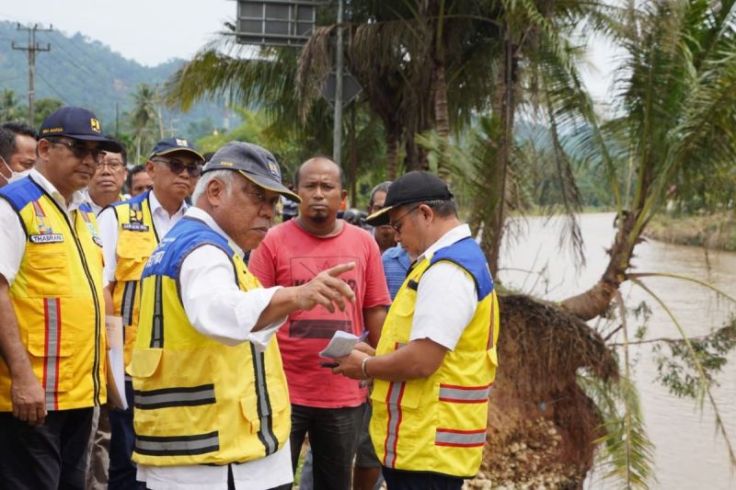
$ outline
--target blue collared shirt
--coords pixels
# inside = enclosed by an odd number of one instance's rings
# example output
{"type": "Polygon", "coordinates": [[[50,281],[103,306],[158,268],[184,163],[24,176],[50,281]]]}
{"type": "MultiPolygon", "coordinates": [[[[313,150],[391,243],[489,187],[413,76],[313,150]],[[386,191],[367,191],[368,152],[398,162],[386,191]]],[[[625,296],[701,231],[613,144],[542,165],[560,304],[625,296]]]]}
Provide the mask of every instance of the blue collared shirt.
{"type": "Polygon", "coordinates": [[[390,295],[393,301],[396,294],[405,280],[407,272],[411,264],[411,261],[405,249],[399,245],[388,249],[383,253],[382,258],[383,266],[390,295]]]}

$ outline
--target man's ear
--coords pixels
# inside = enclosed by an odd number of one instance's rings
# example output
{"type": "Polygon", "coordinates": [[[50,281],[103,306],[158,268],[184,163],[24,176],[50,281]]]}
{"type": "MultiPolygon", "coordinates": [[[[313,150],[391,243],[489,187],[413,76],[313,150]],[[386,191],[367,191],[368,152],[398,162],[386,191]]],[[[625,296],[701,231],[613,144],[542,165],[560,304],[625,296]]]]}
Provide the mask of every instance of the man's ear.
{"type": "Polygon", "coordinates": [[[146,172],[152,177],[155,172],[155,165],[152,161],[148,160],[145,165],[146,172]]]}
{"type": "Polygon", "coordinates": [[[204,194],[207,198],[211,206],[215,207],[219,206],[222,202],[225,196],[226,192],[226,188],[224,183],[217,178],[213,178],[209,183],[208,181],[204,194]]]}
{"type": "Polygon", "coordinates": [[[48,153],[51,147],[51,143],[46,139],[42,139],[38,141],[36,148],[36,153],[39,158],[43,160],[48,160],[48,153]]]}
{"type": "Polygon", "coordinates": [[[421,204],[418,209],[418,210],[427,220],[431,220],[434,216],[434,210],[429,206],[425,204],[421,204]]]}

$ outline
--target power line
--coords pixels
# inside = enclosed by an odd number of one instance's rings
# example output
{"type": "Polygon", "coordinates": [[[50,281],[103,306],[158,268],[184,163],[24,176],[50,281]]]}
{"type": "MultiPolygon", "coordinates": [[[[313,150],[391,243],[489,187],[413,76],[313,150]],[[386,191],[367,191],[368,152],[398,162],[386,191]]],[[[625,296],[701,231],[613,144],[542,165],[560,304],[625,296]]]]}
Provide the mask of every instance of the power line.
{"type": "MultiPolygon", "coordinates": [[[[80,76],[85,74],[91,78],[91,80],[95,80],[99,78],[99,74],[94,72],[84,64],[78,64],[71,55],[67,54],[63,49],[61,50],[56,50],[55,53],[61,54],[68,64],[72,65],[77,70],[69,70],[74,73],[79,73],[80,76]]],[[[84,82],[87,83],[90,81],[85,79],[84,82]]]]}
{"type": "Polygon", "coordinates": [[[5,83],[16,80],[20,78],[22,78],[22,76],[17,76],[9,78],[0,80],[0,83],[5,83]]]}
{"type": "Polygon", "coordinates": [[[50,82],[43,77],[39,71],[38,75],[41,80],[46,84],[51,91],[57,95],[64,104],[68,104],[68,103],[65,96],[60,93],[50,82]]]}
{"type": "Polygon", "coordinates": [[[34,85],[36,52],[45,52],[50,51],[51,47],[49,42],[44,46],[36,42],[36,31],[50,31],[54,28],[50,26],[48,29],[40,28],[39,23],[29,27],[24,27],[18,22],[17,27],[18,31],[28,31],[28,44],[24,46],[13,41],[11,44],[12,50],[26,51],[28,56],[28,118],[29,124],[34,125],[34,107],[35,87],[34,85]]]}

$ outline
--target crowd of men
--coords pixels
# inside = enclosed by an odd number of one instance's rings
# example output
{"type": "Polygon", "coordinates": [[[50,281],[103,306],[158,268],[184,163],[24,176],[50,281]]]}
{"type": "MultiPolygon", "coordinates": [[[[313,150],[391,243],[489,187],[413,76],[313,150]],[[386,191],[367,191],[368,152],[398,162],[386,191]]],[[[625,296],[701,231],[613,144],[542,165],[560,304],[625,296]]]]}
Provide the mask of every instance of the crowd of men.
{"type": "Polygon", "coordinates": [[[5,123],[0,129],[0,489],[290,489],[302,455],[301,488],[308,489],[411,489],[458,489],[479,470],[486,434],[488,398],[497,365],[498,305],[489,268],[467,225],[460,221],[452,191],[431,173],[415,171],[376,186],[370,195],[367,217],[343,212],[347,198],[341,168],[325,156],[308,159],[297,170],[292,187],[283,181],[280,164],[268,150],[250,142],[232,142],[205,156],[184,137],[159,140],[143,165],[130,166],[124,145],[103,133],[100,121],[87,109],[65,106],[46,118],[38,131],[19,123],[5,123]],[[125,382],[118,393],[109,359],[114,325],[123,325],[125,382]],[[338,330],[362,339],[347,356],[326,359],[319,354],[338,330]]]}

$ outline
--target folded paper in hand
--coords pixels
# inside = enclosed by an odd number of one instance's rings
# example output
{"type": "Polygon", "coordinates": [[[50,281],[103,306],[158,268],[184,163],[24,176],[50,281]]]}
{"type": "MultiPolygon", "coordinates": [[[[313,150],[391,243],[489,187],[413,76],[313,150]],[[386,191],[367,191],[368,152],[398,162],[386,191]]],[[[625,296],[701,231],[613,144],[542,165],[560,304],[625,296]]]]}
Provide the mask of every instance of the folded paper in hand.
{"type": "Polygon", "coordinates": [[[338,329],[334,334],[330,341],[324,350],[319,353],[320,356],[334,358],[343,357],[349,354],[358,343],[364,340],[367,336],[367,330],[360,336],[358,336],[338,329]]]}
{"type": "Polygon", "coordinates": [[[118,316],[112,316],[108,315],[106,318],[106,324],[108,344],[107,359],[107,383],[108,403],[116,408],[123,409],[127,409],[127,403],[125,394],[124,367],[124,350],[122,318],[118,316]]]}

